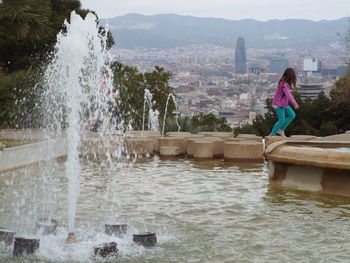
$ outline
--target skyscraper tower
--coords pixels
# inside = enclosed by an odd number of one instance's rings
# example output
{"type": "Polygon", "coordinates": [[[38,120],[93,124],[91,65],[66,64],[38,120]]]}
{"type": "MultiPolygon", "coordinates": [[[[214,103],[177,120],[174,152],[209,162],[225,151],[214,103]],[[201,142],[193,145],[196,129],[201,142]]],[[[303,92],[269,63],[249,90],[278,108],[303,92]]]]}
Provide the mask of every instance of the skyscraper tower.
{"type": "Polygon", "coordinates": [[[246,74],[247,72],[247,62],[245,44],[245,40],[241,37],[239,37],[237,41],[236,47],[235,50],[235,74],[246,74]]]}

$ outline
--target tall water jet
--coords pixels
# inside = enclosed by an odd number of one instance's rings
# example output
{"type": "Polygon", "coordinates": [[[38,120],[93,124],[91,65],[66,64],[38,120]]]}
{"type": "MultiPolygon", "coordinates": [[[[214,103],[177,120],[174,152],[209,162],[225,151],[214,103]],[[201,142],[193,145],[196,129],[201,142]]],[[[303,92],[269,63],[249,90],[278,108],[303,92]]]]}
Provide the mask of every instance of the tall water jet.
{"type": "Polygon", "coordinates": [[[88,123],[94,118],[103,125],[105,121],[110,119],[108,108],[113,99],[110,94],[113,94],[112,83],[112,73],[109,66],[111,57],[107,51],[107,33],[104,37],[99,32],[95,15],[89,13],[84,20],[74,12],[72,12],[69,23],[65,20],[65,29],[58,36],[53,57],[45,72],[44,89],[44,110],[47,114],[45,120],[46,126],[56,131],[65,131],[67,137],[68,147],[68,155],[65,168],[65,172],[68,179],[68,222],[69,232],[73,232],[75,227],[75,218],[80,188],[80,176],[81,168],[79,158],[80,153],[81,139],[84,129],[88,129],[88,123]]]}
{"type": "MultiPolygon", "coordinates": [[[[167,98],[165,110],[163,120],[162,133],[162,137],[164,137],[165,125],[167,113],[168,106],[170,98],[172,98],[173,102],[174,103],[176,112],[178,113],[178,106],[176,102],[175,97],[172,93],[169,93],[168,97],[167,98]]],[[[176,114],[175,118],[176,120],[176,124],[178,129],[178,133],[181,129],[181,128],[178,121],[178,114],[176,114]]]]}
{"type": "Polygon", "coordinates": [[[145,123],[146,111],[146,107],[147,105],[149,109],[148,124],[148,130],[153,131],[158,131],[159,129],[159,121],[158,123],[159,114],[158,110],[153,110],[152,107],[153,103],[152,102],[153,96],[151,92],[147,89],[145,89],[144,94],[144,101],[143,116],[143,120],[142,131],[146,130],[145,129],[145,123]]]}

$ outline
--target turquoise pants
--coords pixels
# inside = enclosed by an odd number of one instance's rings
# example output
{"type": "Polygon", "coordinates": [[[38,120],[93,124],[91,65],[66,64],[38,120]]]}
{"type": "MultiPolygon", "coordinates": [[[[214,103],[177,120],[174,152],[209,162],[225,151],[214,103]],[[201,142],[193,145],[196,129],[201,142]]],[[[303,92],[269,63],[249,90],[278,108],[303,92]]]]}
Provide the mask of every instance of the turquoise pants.
{"type": "Polygon", "coordinates": [[[272,130],[270,135],[273,136],[275,136],[278,130],[280,130],[284,131],[293,120],[294,119],[296,115],[295,113],[289,105],[287,108],[279,107],[274,108],[277,114],[278,120],[275,124],[272,130]]]}

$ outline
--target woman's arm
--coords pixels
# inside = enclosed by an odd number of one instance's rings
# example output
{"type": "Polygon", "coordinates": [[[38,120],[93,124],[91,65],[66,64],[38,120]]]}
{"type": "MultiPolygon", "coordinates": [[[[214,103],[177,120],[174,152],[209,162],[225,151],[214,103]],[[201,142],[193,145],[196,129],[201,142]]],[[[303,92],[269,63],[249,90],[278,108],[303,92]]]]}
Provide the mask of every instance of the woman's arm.
{"type": "Polygon", "coordinates": [[[289,102],[290,101],[292,103],[295,108],[299,108],[298,104],[294,98],[291,92],[288,84],[286,83],[284,83],[283,86],[283,91],[286,96],[287,96],[289,102]]]}

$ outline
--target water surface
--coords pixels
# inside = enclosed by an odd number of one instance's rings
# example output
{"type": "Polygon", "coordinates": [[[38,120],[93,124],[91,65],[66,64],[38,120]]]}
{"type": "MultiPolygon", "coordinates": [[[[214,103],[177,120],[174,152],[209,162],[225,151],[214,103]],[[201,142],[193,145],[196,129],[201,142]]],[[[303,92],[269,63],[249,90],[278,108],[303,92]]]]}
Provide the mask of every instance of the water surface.
{"type": "Polygon", "coordinates": [[[202,162],[195,162],[188,160],[161,160],[157,157],[149,161],[132,164],[122,163],[112,168],[101,168],[96,164],[85,165],[82,170],[80,195],[76,219],[78,243],[70,246],[63,245],[67,232],[67,183],[63,163],[44,168],[38,167],[1,175],[0,180],[0,225],[17,230],[18,235],[36,236],[34,226],[37,218],[49,215],[61,222],[56,236],[38,236],[41,240],[40,249],[34,257],[18,259],[11,257],[11,248],[1,247],[0,262],[94,262],[92,255],[92,247],[107,241],[117,241],[120,255],[116,262],[263,262],[350,262],[350,255],[348,251],[350,244],[350,198],[309,192],[297,191],[270,185],[268,179],[267,166],[263,164],[249,164],[239,165],[222,161],[202,162]],[[141,231],[153,231],[157,233],[159,246],[151,249],[145,249],[132,243],[132,234],[141,231]],[[114,221],[127,222],[129,228],[128,235],[123,238],[115,238],[105,235],[103,225],[114,221]]]}

